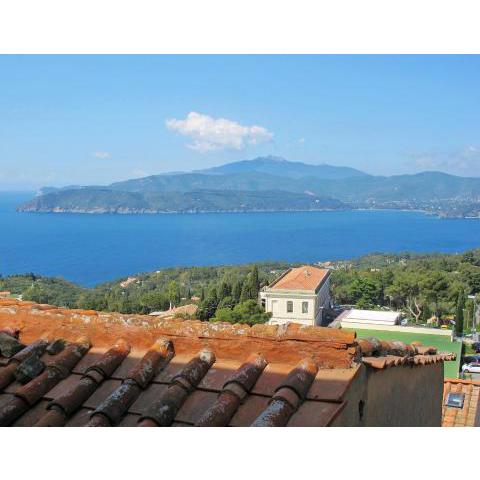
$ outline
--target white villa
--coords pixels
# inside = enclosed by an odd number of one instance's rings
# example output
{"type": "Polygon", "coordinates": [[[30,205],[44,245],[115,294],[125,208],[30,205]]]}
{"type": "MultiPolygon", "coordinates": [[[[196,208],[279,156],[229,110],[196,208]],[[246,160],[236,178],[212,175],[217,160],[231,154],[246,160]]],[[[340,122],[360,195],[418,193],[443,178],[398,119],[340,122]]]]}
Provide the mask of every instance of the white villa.
{"type": "Polygon", "coordinates": [[[291,268],[268,286],[263,288],[260,292],[260,302],[267,312],[273,312],[269,323],[277,325],[293,322],[308,325],[322,325],[322,315],[324,308],[330,307],[330,270],[305,265],[297,268],[291,268]]]}

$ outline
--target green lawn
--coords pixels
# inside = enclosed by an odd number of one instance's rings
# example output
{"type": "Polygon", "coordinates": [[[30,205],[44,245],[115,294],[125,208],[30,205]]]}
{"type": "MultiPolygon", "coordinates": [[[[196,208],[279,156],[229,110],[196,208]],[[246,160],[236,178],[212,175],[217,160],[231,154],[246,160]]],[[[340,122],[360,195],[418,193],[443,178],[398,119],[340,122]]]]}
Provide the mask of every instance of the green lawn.
{"type": "Polygon", "coordinates": [[[452,342],[449,337],[438,335],[421,334],[385,331],[379,330],[360,330],[356,329],[357,337],[362,338],[375,337],[381,340],[388,340],[386,341],[396,340],[408,343],[415,341],[421,342],[423,345],[428,346],[436,347],[439,351],[456,353],[456,361],[449,361],[444,363],[444,373],[445,377],[450,377],[457,378],[459,371],[462,346],[461,342],[452,342]]]}

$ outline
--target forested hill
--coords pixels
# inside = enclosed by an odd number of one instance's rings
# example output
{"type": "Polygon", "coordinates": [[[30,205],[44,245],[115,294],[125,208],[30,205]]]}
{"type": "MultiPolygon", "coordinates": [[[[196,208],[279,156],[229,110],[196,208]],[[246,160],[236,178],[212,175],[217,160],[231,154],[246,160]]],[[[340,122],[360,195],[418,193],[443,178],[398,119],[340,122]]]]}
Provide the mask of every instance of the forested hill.
{"type": "Polygon", "coordinates": [[[229,191],[215,190],[197,190],[189,192],[178,191],[160,192],[151,191],[137,192],[114,190],[103,188],[87,188],[83,189],[64,190],[42,195],[20,207],[20,211],[49,212],[96,213],[187,213],[210,212],[285,211],[321,210],[341,210],[349,207],[339,200],[327,197],[322,197],[312,194],[273,190],[269,191],[249,191],[233,190],[229,191]]]}
{"type": "MultiPolygon", "coordinates": [[[[288,268],[298,264],[278,263],[261,263],[256,265],[178,268],[171,268],[149,273],[142,273],[99,285],[93,288],[84,288],[60,279],[42,277],[31,274],[0,278],[0,291],[9,291],[17,295],[22,295],[23,299],[69,307],[129,313],[146,313],[169,308],[170,303],[177,306],[194,302],[199,304],[198,318],[236,322],[255,323],[267,320],[257,303],[259,289],[273,280],[288,268]]],[[[332,296],[335,303],[342,305],[354,305],[360,308],[401,310],[412,323],[424,324],[433,317],[446,324],[458,313],[460,304],[465,320],[465,328],[472,324],[474,301],[470,296],[476,296],[480,302],[480,249],[462,254],[375,254],[353,260],[332,262],[332,296]]]]}
{"type": "Polygon", "coordinates": [[[137,213],[243,211],[322,210],[326,209],[369,208],[419,209],[447,216],[480,216],[480,178],[459,177],[438,172],[425,172],[413,175],[373,176],[351,168],[326,165],[310,165],[298,162],[291,162],[274,157],[268,157],[232,163],[210,169],[193,172],[156,175],[114,183],[107,186],[75,187],[56,189],[49,187],[42,189],[42,194],[17,208],[21,211],[102,213],[108,212],[137,213]]]}

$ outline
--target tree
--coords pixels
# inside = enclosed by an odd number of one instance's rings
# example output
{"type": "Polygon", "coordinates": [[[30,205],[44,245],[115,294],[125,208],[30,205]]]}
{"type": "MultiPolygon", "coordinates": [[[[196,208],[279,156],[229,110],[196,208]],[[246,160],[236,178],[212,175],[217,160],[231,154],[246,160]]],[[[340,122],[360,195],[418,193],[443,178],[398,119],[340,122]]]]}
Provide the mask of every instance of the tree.
{"type": "Polygon", "coordinates": [[[252,286],[255,290],[257,296],[260,288],[259,274],[258,267],[257,265],[256,265],[254,265],[252,269],[251,275],[252,277],[252,286]]]}
{"type": "Polygon", "coordinates": [[[356,304],[360,308],[375,308],[377,305],[382,303],[383,293],[383,287],[381,283],[369,275],[357,275],[350,285],[348,292],[352,303],[356,304]]]}
{"type": "Polygon", "coordinates": [[[393,303],[398,306],[404,308],[414,317],[416,322],[418,323],[426,303],[423,296],[420,293],[420,285],[418,276],[414,276],[409,272],[401,272],[393,282],[393,284],[386,288],[385,293],[391,298],[393,303]]]}
{"type": "Polygon", "coordinates": [[[251,271],[247,276],[243,284],[240,299],[241,302],[244,302],[248,300],[257,300],[260,287],[259,277],[258,272],[258,268],[255,264],[251,271]]]}
{"type": "Polygon", "coordinates": [[[480,292],[480,268],[469,264],[466,264],[461,266],[460,270],[462,279],[465,284],[466,282],[469,288],[468,291],[474,294],[480,292]]]}
{"type": "Polygon", "coordinates": [[[232,296],[226,296],[220,300],[218,304],[217,309],[223,308],[227,307],[226,308],[232,309],[236,304],[232,296]]]}
{"type": "Polygon", "coordinates": [[[202,301],[197,311],[197,315],[200,320],[208,320],[214,316],[219,303],[217,295],[215,288],[211,288],[207,294],[205,300],[202,301]]]}
{"type": "Polygon", "coordinates": [[[232,296],[235,302],[235,303],[239,303],[240,301],[242,290],[243,285],[243,281],[240,279],[238,279],[234,284],[232,290],[232,296]]]}
{"type": "Polygon", "coordinates": [[[456,306],[455,325],[455,334],[460,337],[463,333],[464,325],[464,317],[465,299],[465,295],[462,290],[458,295],[456,306]]]}
{"type": "Polygon", "coordinates": [[[420,287],[424,294],[427,300],[434,303],[436,316],[439,316],[439,301],[442,296],[447,292],[448,288],[448,283],[445,275],[442,270],[435,270],[424,277],[420,287]]]}
{"type": "Polygon", "coordinates": [[[249,300],[236,305],[233,309],[227,308],[218,308],[214,318],[210,321],[219,322],[217,321],[232,323],[238,323],[252,325],[260,323],[266,323],[271,316],[271,313],[266,313],[258,304],[255,300],[249,300]]]}
{"type": "Polygon", "coordinates": [[[157,310],[166,310],[169,306],[169,300],[164,293],[160,291],[155,290],[143,294],[140,298],[140,302],[143,307],[149,312],[157,310]]]}
{"type": "Polygon", "coordinates": [[[220,284],[217,295],[219,301],[227,297],[231,297],[232,289],[229,283],[224,279],[220,284]]]}
{"type": "Polygon", "coordinates": [[[170,309],[180,302],[181,298],[180,291],[177,282],[176,282],[172,280],[168,283],[167,290],[167,297],[170,303],[169,308],[170,306],[170,309]]]}
{"type": "Polygon", "coordinates": [[[469,298],[466,302],[465,307],[464,330],[468,331],[472,328],[473,324],[473,320],[475,307],[474,301],[470,299],[469,298]]]}

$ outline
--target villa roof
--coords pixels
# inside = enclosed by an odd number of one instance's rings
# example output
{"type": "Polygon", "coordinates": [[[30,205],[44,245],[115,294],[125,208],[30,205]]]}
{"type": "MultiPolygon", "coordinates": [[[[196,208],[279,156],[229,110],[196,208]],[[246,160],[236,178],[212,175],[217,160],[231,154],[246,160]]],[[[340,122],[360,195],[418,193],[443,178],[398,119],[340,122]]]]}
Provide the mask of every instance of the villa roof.
{"type": "Polygon", "coordinates": [[[283,290],[307,290],[316,291],[329,274],[331,270],[306,265],[299,267],[290,269],[284,274],[272,283],[269,288],[283,290]]]}
{"type": "Polygon", "coordinates": [[[413,366],[451,359],[448,354],[438,354],[435,349],[396,342],[383,342],[373,339],[357,341],[354,333],[334,329],[291,324],[287,326],[260,325],[250,326],[173,319],[168,320],[140,315],[126,315],[85,310],[69,310],[47,305],[0,299],[0,426],[193,426],[329,426],[346,405],[346,392],[361,368],[378,369],[409,364],[413,366]]]}
{"type": "Polygon", "coordinates": [[[442,417],[442,426],[448,427],[453,426],[480,426],[480,410],[479,406],[480,394],[480,381],[467,380],[448,378],[444,380],[444,391],[442,417]],[[454,404],[447,401],[449,394],[460,394],[462,406],[449,406],[454,404]]]}

